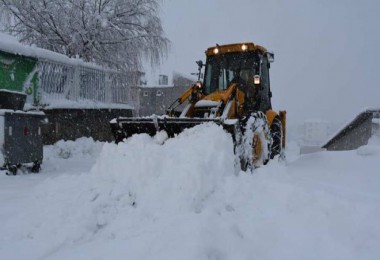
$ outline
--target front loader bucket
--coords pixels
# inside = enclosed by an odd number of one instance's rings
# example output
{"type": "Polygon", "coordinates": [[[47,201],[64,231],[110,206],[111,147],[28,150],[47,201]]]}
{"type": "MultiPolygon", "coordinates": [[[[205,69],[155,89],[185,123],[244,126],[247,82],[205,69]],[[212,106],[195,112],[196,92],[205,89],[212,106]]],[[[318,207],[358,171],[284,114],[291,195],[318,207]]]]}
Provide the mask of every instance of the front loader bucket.
{"type": "Polygon", "coordinates": [[[221,124],[220,120],[201,119],[185,118],[178,118],[166,117],[160,118],[156,117],[148,118],[134,118],[120,117],[111,121],[111,129],[117,143],[135,134],[140,134],[144,133],[153,136],[158,132],[163,130],[166,131],[169,137],[173,137],[178,134],[182,132],[184,129],[193,127],[200,124],[207,122],[213,122],[219,124],[221,124]]]}
{"type": "Polygon", "coordinates": [[[229,132],[233,134],[234,130],[234,125],[229,125],[223,124],[221,120],[217,119],[186,118],[161,117],[143,118],[134,118],[120,117],[111,121],[111,129],[117,143],[135,134],[139,134],[144,133],[153,136],[158,132],[163,130],[166,131],[169,137],[173,137],[182,132],[185,128],[190,128],[203,123],[212,122],[222,126],[229,132]]]}

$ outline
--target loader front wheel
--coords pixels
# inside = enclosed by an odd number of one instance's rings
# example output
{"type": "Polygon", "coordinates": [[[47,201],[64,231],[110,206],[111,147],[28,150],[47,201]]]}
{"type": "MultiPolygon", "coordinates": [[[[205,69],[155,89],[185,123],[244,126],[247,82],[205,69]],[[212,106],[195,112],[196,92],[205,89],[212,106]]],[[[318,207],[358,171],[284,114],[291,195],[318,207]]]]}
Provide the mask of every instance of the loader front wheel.
{"type": "Polygon", "coordinates": [[[261,112],[256,112],[258,113],[253,113],[246,123],[245,129],[243,137],[243,147],[242,170],[250,169],[251,170],[266,164],[270,158],[271,147],[272,141],[269,128],[265,114],[261,112]]]}

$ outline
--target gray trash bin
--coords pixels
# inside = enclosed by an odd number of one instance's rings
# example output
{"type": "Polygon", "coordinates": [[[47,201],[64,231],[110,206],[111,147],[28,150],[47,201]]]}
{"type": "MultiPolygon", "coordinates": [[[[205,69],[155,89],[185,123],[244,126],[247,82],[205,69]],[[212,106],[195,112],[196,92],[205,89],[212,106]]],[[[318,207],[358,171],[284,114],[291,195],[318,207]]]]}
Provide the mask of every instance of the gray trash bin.
{"type": "Polygon", "coordinates": [[[18,168],[24,164],[32,163],[31,170],[33,172],[39,172],[43,157],[43,147],[41,127],[45,122],[46,118],[44,112],[26,112],[0,109],[0,164],[2,170],[6,170],[8,174],[16,174],[18,168]]]}

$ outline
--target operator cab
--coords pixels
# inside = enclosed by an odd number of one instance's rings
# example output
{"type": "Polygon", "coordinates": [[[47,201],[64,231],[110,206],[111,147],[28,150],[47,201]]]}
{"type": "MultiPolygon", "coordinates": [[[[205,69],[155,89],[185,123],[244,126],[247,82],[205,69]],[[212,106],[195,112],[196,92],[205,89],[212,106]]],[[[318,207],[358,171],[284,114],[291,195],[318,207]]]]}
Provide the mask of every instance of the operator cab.
{"type": "Polygon", "coordinates": [[[238,89],[244,93],[245,97],[245,111],[266,111],[271,108],[271,96],[269,82],[269,67],[268,56],[262,47],[252,44],[244,45],[230,45],[218,46],[213,49],[211,48],[206,51],[207,59],[205,67],[204,84],[204,90],[205,94],[209,94],[219,90],[220,91],[226,90],[234,83],[238,83],[238,89]]]}

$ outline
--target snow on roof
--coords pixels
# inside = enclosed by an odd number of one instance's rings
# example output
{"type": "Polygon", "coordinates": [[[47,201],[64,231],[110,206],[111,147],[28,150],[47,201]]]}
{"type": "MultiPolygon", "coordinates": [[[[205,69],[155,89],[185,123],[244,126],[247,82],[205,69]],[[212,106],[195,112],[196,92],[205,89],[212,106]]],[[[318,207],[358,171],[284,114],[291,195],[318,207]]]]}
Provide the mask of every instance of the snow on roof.
{"type": "Polygon", "coordinates": [[[173,71],[173,78],[178,77],[180,77],[196,82],[198,79],[199,78],[193,75],[185,74],[181,72],[175,71],[173,71]]]}
{"type": "MultiPolygon", "coordinates": [[[[51,100],[50,102],[49,100],[49,105],[45,106],[44,107],[45,110],[52,109],[134,109],[134,107],[128,104],[118,103],[109,103],[97,102],[89,100],[74,101],[68,100],[51,100]]],[[[27,107],[27,109],[31,108],[32,106],[31,107],[27,107]]]]}
{"type": "Polygon", "coordinates": [[[155,84],[157,85],[152,85],[148,84],[150,85],[139,85],[135,87],[132,88],[137,88],[152,89],[167,88],[171,88],[175,87],[175,86],[171,84],[172,85],[163,85],[155,84]]]}
{"type": "Polygon", "coordinates": [[[27,114],[31,115],[29,114],[36,115],[45,115],[44,112],[40,111],[24,111],[18,110],[4,109],[0,109],[0,116],[4,116],[6,114],[27,114]]]}
{"type": "Polygon", "coordinates": [[[159,88],[174,87],[173,80],[176,78],[180,77],[186,79],[190,81],[196,82],[198,79],[197,77],[189,74],[186,74],[181,72],[175,71],[168,72],[167,70],[159,70],[157,71],[153,70],[146,65],[144,68],[145,73],[144,76],[143,76],[147,83],[146,85],[141,85],[138,87],[145,88],[159,88]],[[159,85],[159,75],[164,75],[168,76],[168,85],[159,85]]]}
{"type": "Polygon", "coordinates": [[[70,58],[65,55],[55,52],[41,48],[37,47],[34,45],[28,46],[30,45],[25,45],[19,42],[18,39],[10,35],[0,32],[0,50],[6,52],[14,54],[38,59],[39,60],[44,60],[67,64],[70,65],[79,65],[91,68],[105,70],[105,68],[101,66],[91,63],[85,62],[78,58],[70,58]]]}
{"type": "Polygon", "coordinates": [[[0,88],[0,92],[3,93],[5,92],[8,93],[22,95],[26,96],[28,94],[18,91],[11,90],[0,88]]]}

